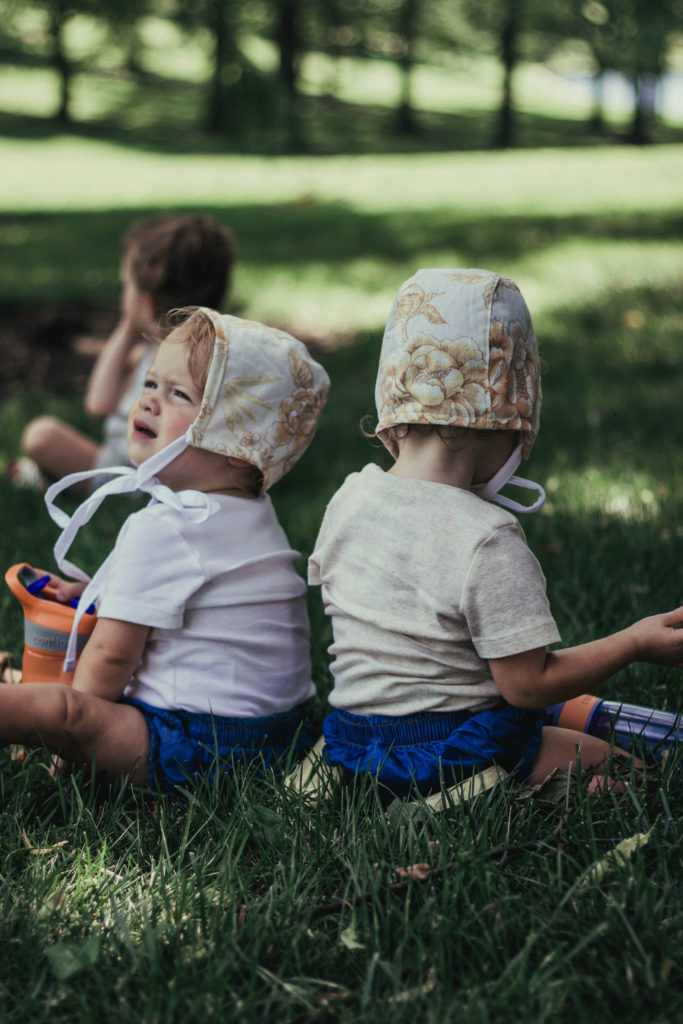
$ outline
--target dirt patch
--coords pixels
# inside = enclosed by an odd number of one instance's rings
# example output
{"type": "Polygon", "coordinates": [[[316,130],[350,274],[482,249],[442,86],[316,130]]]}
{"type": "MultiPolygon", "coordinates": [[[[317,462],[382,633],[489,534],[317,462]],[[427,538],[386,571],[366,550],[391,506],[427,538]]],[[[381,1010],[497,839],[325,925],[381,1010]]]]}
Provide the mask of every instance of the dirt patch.
{"type": "MultiPolygon", "coordinates": [[[[75,304],[70,306],[42,307],[34,310],[24,307],[4,309],[0,325],[0,402],[28,388],[43,388],[56,395],[84,391],[96,355],[117,323],[118,307],[93,307],[75,304]]],[[[320,359],[331,350],[356,339],[353,332],[329,337],[285,323],[270,324],[291,333],[305,343],[314,357],[320,359]]]]}
{"type": "Polygon", "coordinates": [[[44,388],[52,393],[67,393],[84,390],[96,355],[102,343],[116,324],[117,309],[75,305],[55,307],[43,307],[34,310],[24,307],[4,310],[0,326],[0,401],[27,388],[44,388]]]}

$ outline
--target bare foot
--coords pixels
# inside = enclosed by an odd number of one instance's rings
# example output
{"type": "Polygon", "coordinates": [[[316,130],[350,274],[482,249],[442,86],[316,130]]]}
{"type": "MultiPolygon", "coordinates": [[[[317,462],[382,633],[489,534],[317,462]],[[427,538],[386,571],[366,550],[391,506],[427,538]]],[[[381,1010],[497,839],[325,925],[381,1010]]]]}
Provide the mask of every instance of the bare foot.
{"type": "Polygon", "coordinates": [[[17,684],[22,682],[22,674],[21,670],[12,667],[12,657],[8,652],[0,651],[0,682],[7,684],[17,684]]]}

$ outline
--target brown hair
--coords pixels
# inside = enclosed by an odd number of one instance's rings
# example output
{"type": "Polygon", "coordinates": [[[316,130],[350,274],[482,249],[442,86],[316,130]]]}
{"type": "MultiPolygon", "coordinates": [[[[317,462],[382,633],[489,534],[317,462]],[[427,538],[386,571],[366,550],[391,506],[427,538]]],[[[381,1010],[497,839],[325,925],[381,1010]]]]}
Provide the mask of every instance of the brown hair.
{"type": "Polygon", "coordinates": [[[210,218],[197,215],[182,216],[162,215],[134,223],[124,235],[122,246],[124,256],[130,258],[130,271],[137,287],[151,295],[157,315],[161,316],[174,307],[185,307],[191,305],[204,305],[214,308],[219,308],[231,281],[232,270],[237,259],[234,241],[229,231],[210,218]]]}
{"type": "MultiPolygon", "coordinates": [[[[442,424],[413,424],[404,423],[393,425],[385,428],[378,433],[362,427],[365,437],[378,437],[395,459],[399,455],[399,442],[405,439],[410,433],[416,433],[423,437],[436,432],[446,446],[455,451],[466,446],[467,438],[473,434],[480,439],[486,440],[499,431],[442,424]]],[[[511,431],[518,434],[520,431],[511,431]]]]}

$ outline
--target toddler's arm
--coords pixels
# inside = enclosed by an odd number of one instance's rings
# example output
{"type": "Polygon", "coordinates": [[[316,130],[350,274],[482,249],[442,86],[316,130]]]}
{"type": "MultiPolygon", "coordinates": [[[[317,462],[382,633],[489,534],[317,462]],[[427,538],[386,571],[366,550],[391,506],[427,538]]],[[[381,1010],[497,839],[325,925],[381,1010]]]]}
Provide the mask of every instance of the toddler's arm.
{"type": "Polygon", "coordinates": [[[620,669],[635,661],[639,661],[683,667],[683,606],[670,612],[645,618],[614,634],[579,646],[549,652],[543,647],[489,662],[494,680],[508,703],[521,708],[540,708],[569,699],[592,690],[620,669]]]}
{"type": "Polygon", "coordinates": [[[136,364],[134,348],[140,341],[142,328],[133,317],[124,312],[116,328],[102,349],[91,372],[85,396],[85,409],[91,415],[101,417],[111,414],[117,407],[126,390],[130,375],[136,364]]]}
{"type": "Polygon", "coordinates": [[[115,702],[122,694],[142,656],[149,633],[150,627],[113,619],[99,618],[77,664],[73,684],[74,688],[115,702]]]}

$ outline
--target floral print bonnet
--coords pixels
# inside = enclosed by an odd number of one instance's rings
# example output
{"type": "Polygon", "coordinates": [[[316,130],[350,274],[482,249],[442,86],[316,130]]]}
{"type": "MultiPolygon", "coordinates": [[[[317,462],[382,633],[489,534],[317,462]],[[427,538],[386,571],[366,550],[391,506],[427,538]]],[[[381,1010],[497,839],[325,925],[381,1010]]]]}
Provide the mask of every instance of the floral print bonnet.
{"type": "Polygon", "coordinates": [[[377,433],[390,426],[415,423],[521,431],[523,458],[528,457],[538,430],[541,399],[538,352],[530,315],[521,293],[512,281],[480,269],[421,269],[400,287],[384,335],[375,394],[378,416],[377,433]]]}
{"type": "Polygon", "coordinates": [[[216,337],[200,412],[187,434],[187,440],[192,446],[246,460],[260,469],[264,477],[263,491],[267,490],[293,466],[312,441],[329,389],[329,379],[325,371],[310,355],[304,344],[283,331],[202,307],[201,311],[210,318],[214,326],[216,337]]]}

